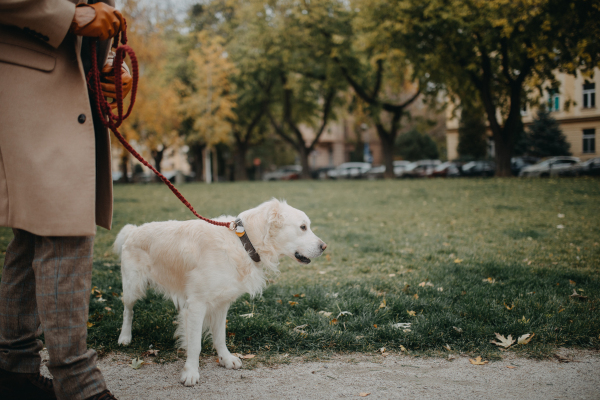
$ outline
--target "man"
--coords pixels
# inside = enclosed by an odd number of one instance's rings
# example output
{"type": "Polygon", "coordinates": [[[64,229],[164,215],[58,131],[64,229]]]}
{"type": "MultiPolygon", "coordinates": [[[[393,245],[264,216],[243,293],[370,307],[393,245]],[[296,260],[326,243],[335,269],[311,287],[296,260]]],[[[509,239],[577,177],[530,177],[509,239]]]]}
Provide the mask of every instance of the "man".
{"type": "MultiPolygon", "coordinates": [[[[111,0],[89,4],[75,0],[0,0],[0,225],[13,228],[14,238],[7,248],[0,289],[0,397],[8,399],[113,399],[96,364],[96,353],[86,345],[89,298],[91,279],[93,242],[97,224],[110,230],[112,219],[112,188],[109,134],[92,111],[85,76],[91,65],[89,41],[98,39],[98,59],[101,69],[107,59],[110,39],[124,29],[125,21],[111,0]],[[42,330],[50,358],[48,364],[53,380],[39,376],[41,341],[35,339],[42,330]]],[[[105,77],[103,92],[114,97],[114,85],[105,77]]],[[[126,93],[131,88],[131,76],[121,69],[126,93]]],[[[112,59],[102,71],[106,75],[112,71],[112,59]]]]}

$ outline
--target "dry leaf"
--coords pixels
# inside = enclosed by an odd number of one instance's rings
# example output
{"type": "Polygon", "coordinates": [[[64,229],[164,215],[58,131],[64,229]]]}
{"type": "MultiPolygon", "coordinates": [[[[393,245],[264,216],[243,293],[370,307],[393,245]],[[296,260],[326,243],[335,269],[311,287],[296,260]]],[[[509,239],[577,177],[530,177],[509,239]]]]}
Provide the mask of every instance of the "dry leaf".
{"type": "Polygon", "coordinates": [[[239,316],[241,317],[248,318],[252,318],[254,315],[254,313],[249,313],[247,314],[243,314],[239,316]]]}
{"type": "Polygon", "coordinates": [[[277,303],[282,304],[282,300],[280,298],[279,300],[278,298],[277,303]]]}
{"type": "Polygon", "coordinates": [[[383,300],[379,307],[380,309],[382,308],[386,308],[386,301],[384,298],[383,300]]]}
{"type": "Polygon", "coordinates": [[[587,300],[588,298],[589,297],[578,294],[576,290],[574,288],[573,294],[568,297],[570,297],[576,299],[583,300],[587,300]]]}
{"type": "Polygon", "coordinates": [[[242,355],[240,354],[237,354],[238,358],[245,359],[251,359],[255,357],[257,356],[253,354],[242,355]]]}
{"type": "Polygon", "coordinates": [[[337,324],[338,321],[337,318],[335,318],[330,321],[329,322],[330,325],[334,325],[337,324]]]}
{"type": "Polygon", "coordinates": [[[490,277],[486,278],[488,279],[483,279],[483,282],[492,283],[492,284],[495,283],[495,279],[494,279],[490,277]]]}
{"type": "Polygon", "coordinates": [[[297,302],[293,301],[288,301],[288,302],[290,306],[294,306],[298,304],[297,302]]]}
{"type": "Polygon", "coordinates": [[[419,298],[418,294],[416,294],[412,297],[414,297],[414,299],[418,299],[419,298]]]}
{"type": "Polygon", "coordinates": [[[407,310],[407,313],[411,316],[416,316],[416,312],[415,311],[411,311],[407,310]]]}
{"type": "Polygon", "coordinates": [[[462,328],[459,328],[455,326],[452,327],[459,333],[462,333],[463,332],[462,328]]]}
{"type": "Polygon", "coordinates": [[[317,313],[320,314],[326,317],[330,317],[332,314],[332,312],[320,311],[317,313]]]}
{"type": "Polygon", "coordinates": [[[90,328],[93,326],[94,326],[94,324],[88,321],[87,323],[87,327],[90,328]]]}
{"type": "Polygon", "coordinates": [[[388,275],[390,277],[394,277],[397,275],[393,273],[388,275]]]}
{"type": "Polygon", "coordinates": [[[517,343],[521,345],[524,345],[528,344],[535,335],[534,333],[532,334],[525,334],[519,337],[517,343]]]}
{"type": "Polygon", "coordinates": [[[481,356],[479,356],[475,359],[469,359],[469,362],[474,365],[484,365],[488,363],[488,361],[482,361],[481,356]]]}
{"type": "Polygon", "coordinates": [[[337,318],[341,317],[339,316],[354,315],[348,311],[342,311],[338,314],[337,318]]]}
{"type": "Polygon", "coordinates": [[[447,344],[445,344],[444,347],[446,350],[451,351],[451,347],[447,344]]]}
{"type": "Polygon", "coordinates": [[[305,328],[309,325],[308,324],[304,324],[304,325],[297,326],[293,329],[294,331],[302,334],[306,334],[306,332],[302,329],[305,328]]]}
{"type": "Polygon", "coordinates": [[[153,349],[151,349],[146,351],[141,354],[141,357],[156,356],[158,355],[159,350],[153,349]]]}
{"type": "Polygon", "coordinates": [[[404,352],[408,351],[407,350],[403,345],[400,345],[400,350],[404,352]]]}
{"type": "Polygon", "coordinates": [[[394,328],[401,329],[407,329],[411,327],[411,323],[395,323],[397,324],[392,324],[393,329],[394,328]]]}
{"type": "Polygon", "coordinates": [[[462,262],[464,260],[457,258],[454,260],[455,261],[453,262],[458,264],[462,262]]]}
{"type": "Polygon", "coordinates": [[[437,290],[440,292],[443,292],[444,288],[443,290],[443,287],[439,287],[437,290]]]}
{"type": "Polygon", "coordinates": [[[508,310],[512,310],[515,306],[514,303],[510,306],[506,305],[506,303],[504,303],[504,305],[508,310]]]}
{"type": "Polygon", "coordinates": [[[373,325],[374,328],[378,328],[378,325],[376,324],[373,325]]]}
{"type": "Polygon", "coordinates": [[[366,397],[370,395],[372,393],[368,392],[369,393],[365,392],[359,393],[359,396],[362,397],[366,397]]]}
{"type": "Polygon", "coordinates": [[[517,367],[513,366],[507,366],[507,368],[511,369],[515,369],[517,367]]]}
{"type": "Polygon", "coordinates": [[[109,311],[113,310],[109,307],[105,307],[105,310],[109,311]]]}
{"type": "Polygon", "coordinates": [[[387,348],[383,347],[378,350],[376,351],[381,353],[383,353],[381,354],[385,353],[386,349],[387,348]]]}
{"type": "Polygon", "coordinates": [[[508,348],[513,344],[516,342],[513,338],[512,340],[512,335],[508,335],[507,339],[502,335],[495,333],[496,337],[499,341],[499,342],[492,340],[489,342],[492,343],[496,345],[501,347],[508,348]]]}
{"type": "Polygon", "coordinates": [[[569,280],[569,283],[574,286],[575,284],[576,286],[576,282],[572,280],[569,280]]]}
{"type": "Polygon", "coordinates": [[[138,369],[144,364],[144,361],[139,358],[136,359],[134,358],[131,363],[130,365],[132,368],[137,370],[138,369]]]}
{"type": "Polygon", "coordinates": [[[325,254],[325,257],[327,261],[331,261],[331,255],[329,254],[325,254]]]}

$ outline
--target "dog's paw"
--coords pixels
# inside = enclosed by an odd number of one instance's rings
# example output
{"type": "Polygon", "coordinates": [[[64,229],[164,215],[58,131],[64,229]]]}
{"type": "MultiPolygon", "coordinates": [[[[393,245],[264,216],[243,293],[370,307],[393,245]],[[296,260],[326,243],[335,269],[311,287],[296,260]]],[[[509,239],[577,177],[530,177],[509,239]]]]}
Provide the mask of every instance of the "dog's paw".
{"type": "Polygon", "coordinates": [[[242,364],[241,360],[237,357],[230,354],[229,355],[223,356],[224,357],[219,356],[219,364],[224,367],[228,369],[237,369],[241,368],[242,364]]]}
{"type": "Polygon", "coordinates": [[[119,337],[118,342],[119,345],[123,345],[125,346],[130,344],[132,338],[131,334],[128,335],[121,333],[119,337]]]}
{"type": "Polygon", "coordinates": [[[199,373],[198,368],[189,368],[185,366],[181,374],[180,381],[182,383],[186,386],[193,386],[199,383],[199,373]]]}

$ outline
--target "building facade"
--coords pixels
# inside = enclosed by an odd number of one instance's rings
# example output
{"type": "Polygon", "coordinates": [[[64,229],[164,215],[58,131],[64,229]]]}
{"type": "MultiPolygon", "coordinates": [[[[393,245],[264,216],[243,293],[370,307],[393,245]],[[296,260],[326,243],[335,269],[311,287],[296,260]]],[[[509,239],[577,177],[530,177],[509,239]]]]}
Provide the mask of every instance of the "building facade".
{"type": "MultiPolygon", "coordinates": [[[[575,76],[563,73],[558,73],[556,78],[560,85],[558,89],[545,88],[543,101],[551,112],[551,116],[556,119],[569,144],[572,155],[584,160],[598,156],[598,150],[596,146],[596,141],[600,131],[600,111],[596,104],[596,91],[600,86],[600,70],[595,68],[593,78],[583,76],[579,73],[575,76]]],[[[447,114],[446,131],[446,138],[448,157],[449,161],[457,158],[459,114],[454,115],[450,109],[447,114]]],[[[522,110],[522,119],[525,126],[531,124],[536,114],[536,107],[527,107],[522,110]]]]}

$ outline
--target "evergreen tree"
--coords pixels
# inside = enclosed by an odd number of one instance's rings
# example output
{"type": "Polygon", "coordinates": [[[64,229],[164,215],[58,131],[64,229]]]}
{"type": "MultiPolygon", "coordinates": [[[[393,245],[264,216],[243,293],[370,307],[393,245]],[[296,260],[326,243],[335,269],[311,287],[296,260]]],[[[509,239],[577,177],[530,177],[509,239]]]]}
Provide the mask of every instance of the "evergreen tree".
{"type": "Polygon", "coordinates": [[[487,153],[487,142],[484,110],[476,105],[465,104],[463,107],[458,131],[459,135],[459,141],[457,149],[459,155],[461,159],[482,159],[486,157],[487,153]]]}
{"type": "Polygon", "coordinates": [[[551,117],[549,112],[542,107],[538,112],[537,116],[534,120],[529,128],[528,137],[528,151],[529,155],[538,157],[559,156],[571,155],[570,149],[570,145],[566,140],[566,138],[560,129],[559,125],[555,119],[551,117]]]}
{"type": "Polygon", "coordinates": [[[396,144],[398,148],[397,153],[401,155],[405,159],[411,161],[426,159],[437,159],[439,155],[438,149],[436,144],[430,136],[419,133],[416,129],[413,129],[399,136],[396,144]]]}

